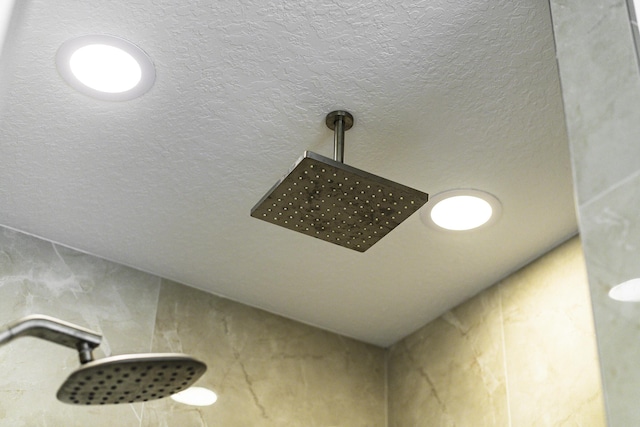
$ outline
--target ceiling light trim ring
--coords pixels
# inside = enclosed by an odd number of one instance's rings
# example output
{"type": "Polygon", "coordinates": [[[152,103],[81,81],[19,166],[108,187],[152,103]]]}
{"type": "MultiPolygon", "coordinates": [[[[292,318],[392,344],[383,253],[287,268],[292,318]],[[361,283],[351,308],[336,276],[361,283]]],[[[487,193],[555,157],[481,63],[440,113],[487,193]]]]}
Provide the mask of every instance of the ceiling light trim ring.
{"type": "Polygon", "coordinates": [[[110,101],[127,101],[138,97],[149,91],[154,84],[156,75],[154,65],[151,59],[141,48],[130,42],[122,38],[115,36],[103,34],[104,35],[86,35],[68,40],[61,45],[56,55],[56,64],[58,71],[65,81],[72,87],[80,92],[93,98],[110,101]],[[70,61],[73,54],[79,49],[91,45],[106,45],[120,49],[129,54],[139,64],[141,75],[139,82],[132,88],[126,91],[113,93],[105,92],[91,88],[79,80],[72,71],[70,61]]]}
{"type": "Polygon", "coordinates": [[[460,189],[447,190],[433,195],[424,207],[420,210],[420,217],[423,223],[429,227],[446,233],[461,232],[469,233],[487,228],[494,224],[502,216],[502,205],[498,198],[491,194],[481,190],[470,188],[462,188],[460,189]],[[457,196],[469,196],[478,198],[488,203],[492,210],[490,218],[485,222],[476,227],[464,229],[452,229],[441,226],[434,221],[431,215],[432,210],[440,202],[457,196]]]}

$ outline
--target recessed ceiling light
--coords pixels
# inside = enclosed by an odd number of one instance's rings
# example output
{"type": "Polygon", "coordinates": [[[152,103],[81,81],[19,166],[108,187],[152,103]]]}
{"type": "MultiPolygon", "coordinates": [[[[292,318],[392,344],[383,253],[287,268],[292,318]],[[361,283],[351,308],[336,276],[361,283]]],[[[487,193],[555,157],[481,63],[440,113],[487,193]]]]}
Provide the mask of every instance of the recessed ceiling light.
{"type": "Polygon", "coordinates": [[[216,393],[206,388],[200,387],[191,387],[178,393],[172,395],[171,398],[175,401],[185,404],[195,406],[207,406],[211,405],[217,401],[217,397],[216,393]]]}
{"type": "Polygon", "coordinates": [[[609,297],[613,299],[618,301],[631,302],[640,302],[640,278],[635,278],[637,279],[632,279],[615,286],[609,291],[609,297]]]}
{"type": "Polygon", "coordinates": [[[424,223],[442,229],[458,231],[469,230],[488,225],[496,221],[501,212],[501,205],[496,197],[483,191],[468,189],[457,189],[443,192],[433,196],[421,213],[421,217],[424,223]]]}
{"type": "Polygon", "coordinates": [[[123,101],[135,98],[145,93],[153,86],[155,79],[155,69],[150,59],[140,48],[125,40],[117,37],[105,35],[88,35],[69,40],[62,44],[57,53],[56,61],[58,70],[64,79],[74,88],[83,93],[96,98],[113,101],[123,101]]]}

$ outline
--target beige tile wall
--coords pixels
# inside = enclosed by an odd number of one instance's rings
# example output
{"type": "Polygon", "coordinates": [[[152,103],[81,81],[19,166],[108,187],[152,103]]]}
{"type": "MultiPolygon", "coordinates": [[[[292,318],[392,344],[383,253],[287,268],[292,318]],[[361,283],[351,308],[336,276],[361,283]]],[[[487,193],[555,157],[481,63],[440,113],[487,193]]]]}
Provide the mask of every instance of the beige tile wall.
{"type": "MultiPolygon", "coordinates": [[[[160,284],[158,278],[11,231],[0,228],[0,325],[5,325],[30,314],[38,313],[53,316],[105,334],[103,342],[94,354],[97,359],[106,355],[150,351],[152,342],[160,284]]],[[[0,348],[0,426],[15,427],[58,426],[138,426],[144,409],[141,404],[105,408],[74,406],[61,403],[55,399],[57,390],[67,377],[80,366],[77,351],[38,339],[27,337],[17,339],[0,348]]]]}
{"type": "Polygon", "coordinates": [[[210,370],[198,383],[219,393],[219,402],[205,409],[184,406],[167,399],[143,404],[101,407],[76,407],[57,402],[55,392],[64,379],[80,365],[75,351],[33,338],[22,338],[0,348],[0,364],[3,370],[0,385],[0,426],[221,426],[386,427],[388,403],[390,427],[449,426],[501,426],[604,425],[594,340],[579,242],[577,238],[421,329],[387,351],[302,324],[8,230],[0,229],[0,323],[5,324],[31,313],[44,313],[102,332],[105,337],[95,356],[151,351],[186,352],[206,361],[210,370]],[[388,390],[385,390],[385,365],[388,369],[388,390]]]}
{"type": "Polygon", "coordinates": [[[389,353],[389,427],[450,426],[605,426],[604,412],[590,303],[580,242],[575,238],[464,304],[452,310],[392,347],[389,353]]]}
{"type": "Polygon", "coordinates": [[[325,427],[329,426],[362,427],[385,427],[384,350],[267,313],[170,282],[163,282],[160,299],[154,344],[155,350],[188,352],[209,362],[209,372],[202,383],[219,393],[219,400],[211,407],[204,409],[179,405],[167,399],[147,406],[145,415],[148,421],[142,425],[163,427],[167,426],[197,425],[202,420],[206,425],[239,426],[325,427]]]}
{"type": "Polygon", "coordinates": [[[20,338],[0,348],[0,426],[14,427],[61,426],[131,427],[146,426],[262,426],[385,427],[385,393],[384,350],[276,316],[196,290],[14,232],[0,228],[0,326],[32,313],[47,314],[104,333],[104,341],[95,353],[96,358],[117,354],[155,351],[186,352],[206,362],[210,369],[198,384],[210,387],[220,395],[216,405],[198,409],[178,404],[168,399],[136,405],[83,407],[59,403],[54,396],[67,375],[79,367],[76,351],[34,338],[20,338]]]}
{"type": "Polygon", "coordinates": [[[476,297],[473,303],[468,303],[450,311],[392,347],[389,352],[388,364],[389,380],[389,427],[428,426],[500,426],[507,417],[506,389],[501,331],[499,300],[493,288],[476,297]]]}

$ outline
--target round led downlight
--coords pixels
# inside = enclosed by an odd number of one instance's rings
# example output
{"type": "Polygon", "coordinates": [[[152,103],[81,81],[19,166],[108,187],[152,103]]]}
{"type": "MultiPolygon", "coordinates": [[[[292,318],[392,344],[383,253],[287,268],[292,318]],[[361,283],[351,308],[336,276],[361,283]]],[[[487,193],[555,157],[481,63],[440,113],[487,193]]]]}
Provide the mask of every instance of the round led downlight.
{"type": "Polygon", "coordinates": [[[477,190],[462,189],[442,192],[432,197],[426,207],[421,213],[421,218],[425,224],[442,229],[457,231],[462,231],[474,229],[491,224],[498,218],[501,212],[500,202],[493,195],[477,190]]]}
{"type": "Polygon", "coordinates": [[[66,41],[59,49],[56,59],[58,71],[67,82],[75,89],[94,98],[112,101],[123,101],[133,99],[145,93],[153,86],[155,79],[155,69],[150,59],[140,48],[125,40],[117,37],[105,35],[88,35],[66,41]]]}

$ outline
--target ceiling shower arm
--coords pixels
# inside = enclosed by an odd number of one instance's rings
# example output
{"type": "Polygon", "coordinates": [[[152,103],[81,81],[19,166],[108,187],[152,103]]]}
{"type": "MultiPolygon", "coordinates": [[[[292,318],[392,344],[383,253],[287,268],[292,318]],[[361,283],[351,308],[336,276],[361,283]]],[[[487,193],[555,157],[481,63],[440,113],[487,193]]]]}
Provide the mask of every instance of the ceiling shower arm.
{"type": "Polygon", "coordinates": [[[326,124],[330,129],[334,130],[334,161],[344,163],[344,132],[348,130],[352,127],[354,122],[353,117],[348,111],[337,110],[339,111],[334,111],[328,114],[326,118],[326,124]]]}
{"type": "Polygon", "coordinates": [[[0,346],[8,343],[16,338],[27,336],[39,338],[61,345],[78,350],[81,363],[85,363],[94,360],[91,351],[101,343],[102,336],[96,332],[84,328],[49,316],[41,315],[29,315],[11,324],[4,330],[0,332],[0,346]]]}
{"type": "Polygon", "coordinates": [[[342,117],[338,117],[335,122],[334,141],[334,160],[343,163],[344,161],[344,121],[342,117]]]}

